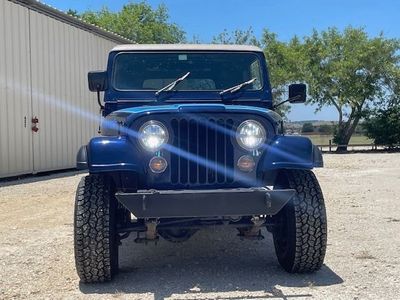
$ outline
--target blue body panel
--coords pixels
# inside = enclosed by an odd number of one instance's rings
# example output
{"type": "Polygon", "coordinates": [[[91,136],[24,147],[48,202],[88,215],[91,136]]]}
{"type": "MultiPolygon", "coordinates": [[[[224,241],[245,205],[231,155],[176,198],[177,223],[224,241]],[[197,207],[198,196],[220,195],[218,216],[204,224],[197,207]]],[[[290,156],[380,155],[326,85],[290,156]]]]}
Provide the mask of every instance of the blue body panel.
{"type": "Polygon", "coordinates": [[[257,115],[266,118],[275,125],[282,120],[278,113],[271,110],[264,108],[251,106],[241,105],[212,104],[171,104],[169,105],[147,106],[130,107],[113,112],[109,117],[113,117],[124,116],[126,119],[126,124],[129,125],[136,119],[144,115],[161,114],[167,113],[172,114],[180,114],[203,113],[222,113],[220,112],[229,113],[245,113],[257,115]]]}
{"type": "Polygon", "coordinates": [[[259,165],[259,170],[263,172],[272,170],[283,169],[311,169],[315,167],[322,167],[322,157],[318,148],[314,146],[309,138],[298,136],[290,136],[278,135],[271,143],[265,146],[265,151],[262,159],[259,165]]]}
{"type": "MultiPolygon", "coordinates": [[[[264,144],[265,151],[259,163],[258,168],[258,172],[264,172],[281,169],[311,169],[324,166],[321,159],[319,149],[315,147],[309,139],[305,137],[300,137],[279,135],[271,144],[264,144]]],[[[96,137],[91,140],[87,146],[88,166],[89,171],[93,173],[117,171],[132,171],[138,173],[144,173],[146,165],[133,144],[126,137],[96,137]]]]}
{"type": "MultiPolygon", "coordinates": [[[[121,136],[111,136],[97,137],[92,139],[87,146],[88,168],[91,173],[118,171],[132,171],[138,173],[144,173],[146,168],[141,149],[138,149],[136,144],[122,133],[121,136]]],[[[258,171],[263,172],[280,169],[309,169],[322,166],[322,160],[320,157],[319,151],[307,137],[295,136],[278,135],[263,146],[263,153],[258,164],[258,171]]],[[[235,113],[241,114],[245,113],[264,118],[276,127],[281,120],[278,114],[270,110],[256,107],[237,105],[209,104],[173,104],[175,105],[133,107],[117,111],[113,113],[109,116],[110,120],[114,118],[125,119],[124,124],[128,127],[140,117],[156,114],[170,114],[177,115],[181,114],[185,115],[197,113],[230,113],[233,117],[235,113]]]]}
{"type": "MultiPolygon", "coordinates": [[[[146,175],[141,178],[149,178],[148,167],[149,157],[156,155],[164,155],[167,159],[169,155],[165,149],[154,154],[145,151],[138,145],[137,136],[138,129],[143,121],[153,118],[161,121],[168,116],[185,117],[189,118],[198,115],[213,116],[218,114],[223,115],[238,122],[243,120],[243,116],[257,120],[265,126],[267,133],[267,140],[263,148],[251,153],[246,152],[236,144],[235,161],[242,155],[247,154],[253,155],[257,164],[257,169],[253,171],[251,179],[258,179],[265,172],[273,172],[280,169],[309,169],[322,166],[322,157],[321,153],[308,138],[297,136],[286,136],[278,132],[282,124],[282,118],[272,109],[272,95],[265,58],[263,52],[254,52],[259,57],[263,76],[263,89],[256,91],[245,90],[221,96],[218,91],[187,91],[171,92],[165,95],[156,96],[154,91],[120,91],[113,88],[111,81],[114,59],[118,52],[110,52],[107,70],[108,87],[104,95],[105,108],[102,115],[106,116],[102,131],[104,136],[93,138],[87,146],[83,146],[78,154],[77,165],[81,168],[87,168],[91,173],[127,171],[146,175]]],[[[158,178],[151,182],[170,184],[167,179],[158,178]]],[[[235,140],[235,131],[231,138],[235,140]]]]}
{"type": "Polygon", "coordinates": [[[138,152],[134,150],[134,145],[125,137],[118,136],[120,137],[98,137],[92,138],[87,146],[88,168],[90,173],[121,171],[133,171],[139,173],[143,171],[143,166],[138,152]]]}

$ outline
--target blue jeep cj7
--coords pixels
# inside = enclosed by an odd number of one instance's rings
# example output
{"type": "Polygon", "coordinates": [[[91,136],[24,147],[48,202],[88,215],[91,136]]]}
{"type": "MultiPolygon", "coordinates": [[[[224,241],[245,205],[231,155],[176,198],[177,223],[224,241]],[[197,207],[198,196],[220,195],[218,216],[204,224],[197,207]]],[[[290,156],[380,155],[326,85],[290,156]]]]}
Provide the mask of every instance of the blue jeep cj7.
{"type": "MultiPolygon", "coordinates": [[[[322,192],[312,169],[323,165],[321,152],[305,137],[284,135],[282,118],[275,112],[265,57],[259,48],[250,46],[214,45],[124,45],[116,47],[110,52],[106,71],[88,73],[89,89],[97,93],[104,118],[101,129],[101,136],[93,138],[78,151],[77,168],[88,170],[89,174],[82,179],[76,193],[74,233],[76,269],[83,283],[109,281],[118,270],[118,248],[122,240],[132,233],[136,235],[135,241],[141,243],[155,242],[161,237],[170,242],[186,242],[197,230],[211,226],[223,225],[237,228],[240,239],[262,239],[261,230],[264,226],[272,234],[277,258],[282,267],[289,272],[311,272],[319,269],[323,263],[327,241],[326,214],[322,192]],[[104,91],[104,106],[100,100],[100,91],[104,91]]],[[[304,103],[306,96],[306,85],[293,83],[289,88],[289,98],[283,102],[304,103]]]]}

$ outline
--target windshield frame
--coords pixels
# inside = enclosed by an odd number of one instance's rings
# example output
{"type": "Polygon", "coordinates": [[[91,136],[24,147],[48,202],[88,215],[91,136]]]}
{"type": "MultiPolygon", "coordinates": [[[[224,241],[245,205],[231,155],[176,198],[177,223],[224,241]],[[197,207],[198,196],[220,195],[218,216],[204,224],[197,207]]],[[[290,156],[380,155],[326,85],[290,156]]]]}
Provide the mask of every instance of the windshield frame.
{"type": "MultiPolygon", "coordinates": [[[[219,50],[208,51],[174,50],[166,50],[162,51],[121,51],[116,53],[113,57],[111,64],[111,68],[110,85],[112,89],[118,92],[156,92],[158,89],[123,89],[115,87],[115,76],[116,70],[115,66],[116,60],[119,55],[126,54],[160,54],[164,53],[169,54],[188,54],[192,53],[197,54],[203,54],[217,53],[222,54],[224,53],[229,54],[234,53],[249,54],[254,56],[258,62],[260,75],[261,76],[260,81],[260,88],[256,89],[248,90],[243,90],[243,92],[259,92],[264,90],[266,85],[265,70],[263,70],[263,66],[262,61],[260,57],[257,53],[249,51],[217,51],[219,50]]],[[[196,90],[192,89],[188,90],[184,89],[174,89],[167,92],[175,92],[198,93],[218,93],[222,91],[223,89],[196,90]]]]}

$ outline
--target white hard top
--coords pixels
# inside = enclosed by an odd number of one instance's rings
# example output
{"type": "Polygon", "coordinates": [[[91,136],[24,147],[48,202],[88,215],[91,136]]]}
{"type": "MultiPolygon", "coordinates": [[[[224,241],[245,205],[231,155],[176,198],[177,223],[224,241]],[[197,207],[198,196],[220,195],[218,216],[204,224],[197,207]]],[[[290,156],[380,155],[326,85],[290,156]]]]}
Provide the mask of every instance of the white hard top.
{"type": "Polygon", "coordinates": [[[111,51],[193,51],[237,51],[244,52],[242,51],[263,52],[259,47],[246,45],[233,45],[211,44],[122,44],[114,47],[111,51]]]}

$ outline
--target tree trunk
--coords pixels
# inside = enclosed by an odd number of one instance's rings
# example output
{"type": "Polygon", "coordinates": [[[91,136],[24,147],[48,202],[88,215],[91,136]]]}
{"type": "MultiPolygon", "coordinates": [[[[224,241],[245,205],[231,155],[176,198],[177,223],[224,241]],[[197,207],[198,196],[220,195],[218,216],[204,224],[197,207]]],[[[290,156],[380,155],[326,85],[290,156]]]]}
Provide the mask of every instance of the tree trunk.
{"type": "Polygon", "coordinates": [[[336,135],[335,139],[338,146],[336,150],[336,152],[346,152],[347,150],[347,146],[350,138],[347,138],[346,133],[349,126],[349,124],[347,123],[351,122],[350,118],[347,122],[344,122],[340,120],[338,126],[338,131],[336,134],[336,135]]]}
{"type": "Polygon", "coordinates": [[[336,152],[347,152],[347,150],[350,138],[351,138],[351,135],[347,136],[344,136],[340,139],[337,147],[336,152]]]}
{"type": "Polygon", "coordinates": [[[349,144],[351,137],[356,129],[357,125],[361,118],[361,107],[360,107],[356,109],[352,109],[349,118],[345,124],[339,125],[338,140],[338,147],[336,148],[336,152],[345,152],[347,151],[347,147],[349,144]]]}
{"type": "Polygon", "coordinates": [[[352,112],[350,116],[348,121],[345,124],[345,126],[341,126],[341,128],[339,128],[338,137],[338,146],[336,150],[336,152],[346,152],[348,147],[349,142],[360,120],[361,116],[359,112],[355,114],[352,112]],[[354,118],[352,121],[352,117],[354,118]]]}

